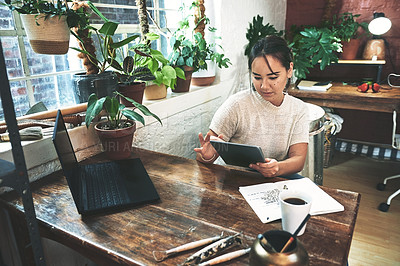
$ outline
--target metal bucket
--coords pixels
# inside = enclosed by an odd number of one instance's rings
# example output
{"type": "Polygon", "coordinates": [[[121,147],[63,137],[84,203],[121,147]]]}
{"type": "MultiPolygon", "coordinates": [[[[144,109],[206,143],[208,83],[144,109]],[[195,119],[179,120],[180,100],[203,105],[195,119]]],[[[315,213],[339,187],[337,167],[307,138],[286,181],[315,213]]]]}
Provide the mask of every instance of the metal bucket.
{"type": "Polygon", "coordinates": [[[323,163],[324,141],[324,124],[325,120],[324,116],[325,112],[322,108],[314,104],[306,103],[309,110],[309,138],[308,151],[305,164],[303,169],[300,174],[306,177],[308,177],[318,185],[322,185],[323,181],[323,163]]]}

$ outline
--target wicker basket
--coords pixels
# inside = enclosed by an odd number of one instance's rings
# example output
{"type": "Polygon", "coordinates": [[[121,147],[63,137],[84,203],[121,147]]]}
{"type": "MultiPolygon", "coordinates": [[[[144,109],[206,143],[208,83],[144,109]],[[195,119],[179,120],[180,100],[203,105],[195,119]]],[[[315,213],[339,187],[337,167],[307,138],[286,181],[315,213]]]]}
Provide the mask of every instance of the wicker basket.
{"type": "Polygon", "coordinates": [[[49,17],[45,19],[44,15],[28,14],[21,14],[21,19],[25,30],[33,51],[39,54],[67,54],[69,47],[70,32],[67,23],[66,16],[60,16],[49,17]]]}

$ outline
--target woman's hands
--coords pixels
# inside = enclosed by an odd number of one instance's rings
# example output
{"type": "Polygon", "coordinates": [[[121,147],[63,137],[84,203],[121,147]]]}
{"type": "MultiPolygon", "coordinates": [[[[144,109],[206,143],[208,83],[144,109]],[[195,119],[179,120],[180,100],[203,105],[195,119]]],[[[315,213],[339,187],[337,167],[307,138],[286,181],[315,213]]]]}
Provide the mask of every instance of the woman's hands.
{"type": "Polygon", "coordinates": [[[265,158],[265,162],[263,163],[260,162],[255,164],[250,164],[250,166],[249,167],[259,172],[265,177],[276,177],[280,169],[279,167],[279,163],[277,160],[273,159],[265,158]]]}
{"type": "Polygon", "coordinates": [[[298,143],[289,147],[288,158],[284,160],[279,162],[275,159],[266,158],[264,163],[260,163],[252,164],[249,167],[256,170],[261,173],[265,177],[270,177],[283,176],[293,174],[298,172],[302,170],[304,166],[305,160],[307,154],[308,144],[306,143],[298,143]]]}
{"type": "Polygon", "coordinates": [[[212,145],[211,146],[210,140],[221,141],[223,141],[222,136],[220,134],[217,138],[217,134],[214,132],[210,130],[206,135],[204,138],[202,133],[199,133],[198,137],[199,135],[200,148],[196,148],[193,150],[197,153],[197,157],[196,159],[202,162],[210,163],[214,162],[217,158],[218,154],[212,145]]]}

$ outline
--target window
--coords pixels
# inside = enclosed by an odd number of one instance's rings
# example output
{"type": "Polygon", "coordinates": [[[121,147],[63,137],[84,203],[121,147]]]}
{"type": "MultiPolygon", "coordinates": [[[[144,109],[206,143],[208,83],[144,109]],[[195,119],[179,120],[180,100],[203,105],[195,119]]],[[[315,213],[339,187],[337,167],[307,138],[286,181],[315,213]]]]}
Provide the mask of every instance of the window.
{"type": "MultiPolygon", "coordinates": [[[[77,56],[77,52],[71,48],[66,55],[41,55],[33,52],[23,30],[21,21],[17,12],[11,12],[7,7],[0,5],[0,36],[5,57],[7,69],[16,115],[21,117],[36,103],[43,102],[48,110],[76,104],[72,83],[73,74],[83,71],[81,60],[77,56]]],[[[136,3],[134,0],[95,0],[92,1],[107,18],[120,23],[116,37],[124,38],[133,33],[140,33],[136,3]]],[[[181,18],[178,10],[184,0],[147,0],[147,8],[153,18],[161,28],[163,32],[174,29],[181,18]]],[[[165,37],[161,36],[155,47],[167,57],[168,51],[168,43],[165,37]]],[[[150,31],[157,32],[156,26],[150,18],[150,31]]],[[[77,47],[76,39],[71,35],[70,46],[77,47]]],[[[0,105],[0,120],[4,119],[3,109],[0,105]]],[[[101,23],[100,19],[94,18],[91,22],[92,24],[101,23]]]]}

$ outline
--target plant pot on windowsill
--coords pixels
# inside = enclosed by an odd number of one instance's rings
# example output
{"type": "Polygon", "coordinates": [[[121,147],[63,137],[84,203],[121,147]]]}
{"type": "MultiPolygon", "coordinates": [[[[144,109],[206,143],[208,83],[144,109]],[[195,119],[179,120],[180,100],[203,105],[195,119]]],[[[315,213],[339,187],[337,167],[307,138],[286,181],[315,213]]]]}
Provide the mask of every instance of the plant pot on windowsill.
{"type": "Polygon", "coordinates": [[[117,129],[107,129],[108,122],[101,122],[96,124],[94,128],[102,143],[103,149],[109,159],[113,160],[117,160],[124,159],[130,157],[132,148],[133,135],[136,130],[136,123],[131,120],[124,120],[128,127],[117,129]]]}
{"type": "Polygon", "coordinates": [[[178,77],[176,83],[175,87],[173,90],[173,92],[177,92],[178,93],[183,92],[187,92],[189,91],[192,77],[192,74],[194,69],[193,67],[185,66],[183,68],[185,75],[186,80],[184,80],[178,77]]]}
{"type": "Polygon", "coordinates": [[[39,54],[66,54],[69,48],[70,32],[67,22],[67,19],[65,15],[51,17],[51,16],[46,17],[42,14],[21,14],[20,16],[25,30],[33,51],[39,54]]]}
{"type": "MultiPolygon", "coordinates": [[[[118,90],[120,93],[129,98],[141,104],[142,104],[145,87],[146,87],[145,82],[134,82],[131,84],[123,84],[119,83],[118,90]]],[[[128,101],[121,97],[120,100],[121,103],[128,107],[132,107],[133,105],[132,103],[128,101]]]]}
{"type": "Polygon", "coordinates": [[[87,75],[85,72],[74,74],[73,77],[73,83],[75,95],[75,99],[76,103],[82,103],[87,102],[89,96],[94,93],[100,97],[108,96],[112,96],[118,85],[117,76],[111,71],[106,71],[99,74],[91,74],[87,75]]]}
{"type": "Polygon", "coordinates": [[[148,100],[154,100],[166,98],[167,94],[167,89],[165,85],[165,84],[158,85],[153,83],[149,82],[144,91],[144,97],[148,100]]]}
{"type": "Polygon", "coordinates": [[[192,79],[191,84],[194,86],[209,86],[215,81],[216,75],[216,63],[210,60],[206,60],[207,65],[207,69],[202,69],[197,71],[192,74],[192,79]]]}

